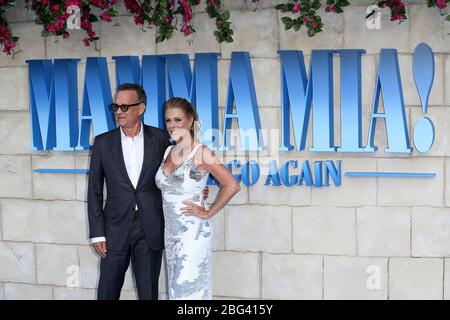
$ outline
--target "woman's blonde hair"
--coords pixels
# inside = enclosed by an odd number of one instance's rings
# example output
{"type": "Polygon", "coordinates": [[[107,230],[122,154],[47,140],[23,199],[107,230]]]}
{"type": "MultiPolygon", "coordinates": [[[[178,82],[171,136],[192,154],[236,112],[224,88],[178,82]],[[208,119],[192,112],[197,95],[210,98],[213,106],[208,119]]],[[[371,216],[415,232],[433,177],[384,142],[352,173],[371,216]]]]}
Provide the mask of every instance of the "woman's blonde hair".
{"type": "Polygon", "coordinates": [[[165,113],[168,109],[177,108],[178,108],[184,111],[187,117],[191,118],[194,120],[192,125],[189,129],[192,138],[194,138],[196,133],[196,129],[199,129],[199,124],[198,115],[195,109],[190,102],[183,98],[175,97],[166,101],[164,105],[164,109],[165,113]]]}

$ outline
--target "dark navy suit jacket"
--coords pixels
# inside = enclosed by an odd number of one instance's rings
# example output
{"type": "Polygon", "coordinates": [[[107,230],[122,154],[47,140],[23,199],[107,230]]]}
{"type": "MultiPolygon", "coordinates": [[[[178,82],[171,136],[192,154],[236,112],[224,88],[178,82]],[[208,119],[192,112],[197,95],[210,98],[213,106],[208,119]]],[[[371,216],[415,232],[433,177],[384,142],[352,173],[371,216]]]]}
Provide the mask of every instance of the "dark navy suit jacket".
{"type": "Polygon", "coordinates": [[[161,192],[157,187],[155,181],[155,175],[160,165],[165,151],[169,144],[169,136],[167,132],[151,126],[143,125],[144,149],[143,165],[136,189],[127,175],[122,149],[120,127],[97,136],[94,141],[91,157],[88,187],[88,204],[89,238],[106,237],[107,250],[122,250],[126,248],[129,234],[132,225],[135,207],[137,205],[146,238],[148,243],[153,250],[163,250],[164,238],[164,223],[161,192]],[[103,206],[103,190],[106,181],[107,193],[105,206],[103,206]]]}

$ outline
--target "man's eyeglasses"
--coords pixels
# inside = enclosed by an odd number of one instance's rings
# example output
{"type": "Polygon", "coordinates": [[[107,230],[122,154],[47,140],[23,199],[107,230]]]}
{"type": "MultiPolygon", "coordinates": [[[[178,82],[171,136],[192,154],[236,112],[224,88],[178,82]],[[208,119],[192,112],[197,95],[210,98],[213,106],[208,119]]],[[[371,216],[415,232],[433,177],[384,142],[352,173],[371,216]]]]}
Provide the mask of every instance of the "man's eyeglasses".
{"type": "Polygon", "coordinates": [[[124,104],[120,105],[115,103],[111,103],[109,106],[112,111],[115,112],[120,108],[122,112],[127,112],[130,107],[136,106],[142,103],[143,102],[136,102],[138,103],[130,104],[124,104]]]}

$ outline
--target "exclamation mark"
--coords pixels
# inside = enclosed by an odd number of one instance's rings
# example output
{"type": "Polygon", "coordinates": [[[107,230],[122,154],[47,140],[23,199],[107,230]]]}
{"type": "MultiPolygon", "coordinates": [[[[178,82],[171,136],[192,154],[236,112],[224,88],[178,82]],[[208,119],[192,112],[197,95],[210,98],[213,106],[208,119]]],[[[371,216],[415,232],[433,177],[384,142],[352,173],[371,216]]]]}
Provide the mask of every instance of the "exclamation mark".
{"type": "MultiPolygon", "coordinates": [[[[421,43],[414,49],[413,60],[413,74],[416,86],[421,102],[423,115],[427,113],[428,101],[434,78],[435,65],[433,52],[429,46],[425,43],[421,43]]],[[[435,135],[435,129],[432,121],[427,117],[423,117],[422,119],[418,120],[415,126],[413,138],[416,149],[422,153],[426,152],[433,146],[435,135]]]]}

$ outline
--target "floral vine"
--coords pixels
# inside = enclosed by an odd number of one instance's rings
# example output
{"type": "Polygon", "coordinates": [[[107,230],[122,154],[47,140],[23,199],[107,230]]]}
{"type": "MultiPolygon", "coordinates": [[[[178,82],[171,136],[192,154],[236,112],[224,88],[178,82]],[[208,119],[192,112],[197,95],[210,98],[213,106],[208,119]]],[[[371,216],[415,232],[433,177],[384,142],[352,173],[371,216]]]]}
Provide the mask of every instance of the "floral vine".
{"type": "Polygon", "coordinates": [[[320,0],[292,0],[285,4],[280,4],[274,7],[284,13],[290,13],[297,18],[293,18],[286,16],[282,17],[281,20],[285,26],[285,30],[293,29],[296,31],[300,30],[303,25],[307,28],[307,33],[309,37],[313,37],[317,33],[322,31],[323,24],[320,16],[317,12],[321,6],[320,0]]]}
{"type": "Polygon", "coordinates": [[[80,0],[58,1],[44,0],[40,1],[36,0],[31,1],[31,8],[37,16],[35,23],[43,26],[42,36],[46,37],[51,36],[62,36],[64,40],[70,38],[70,31],[76,29],[81,29],[87,34],[83,41],[86,46],[90,46],[90,44],[99,38],[93,28],[93,23],[97,22],[100,20],[111,22],[118,13],[116,7],[119,0],[80,0]],[[69,18],[71,15],[71,8],[79,8],[80,18],[79,24],[70,29],[69,24],[69,18]],[[101,14],[97,15],[92,12],[94,8],[100,9],[101,14]]]}
{"type": "Polygon", "coordinates": [[[217,30],[213,32],[218,42],[222,43],[223,42],[233,42],[233,37],[232,39],[233,31],[231,28],[231,22],[229,21],[230,17],[230,12],[227,10],[223,10],[222,0],[207,0],[207,5],[206,10],[210,18],[214,18],[216,22],[217,30]]]}
{"type": "MultiPolygon", "coordinates": [[[[193,24],[193,20],[196,6],[200,4],[202,0],[168,0],[148,1],[125,0],[125,6],[129,12],[133,15],[135,24],[150,28],[155,26],[157,29],[156,43],[170,39],[173,35],[174,31],[178,29],[186,36],[192,35],[195,31],[193,24]],[[181,20],[180,26],[177,22],[181,20]]],[[[233,41],[232,36],[231,23],[228,21],[230,17],[230,12],[222,9],[222,0],[205,0],[206,4],[206,10],[209,17],[215,19],[216,23],[216,29],[214,33],[218,42],[229,42],[233,41]]]]}
{"type": "Polygon", "coordinates": [[[349,5],[350,4],[349,1],[345,0],[327,0],[326,2],[326,6],[325,11],[327,12],[342,13],[343,11],[343,9],[342,8],[349,5]]]}
{"type": "Polygon", "coordinates": [[[0,43],[3,47],[3,53],[7,55],[13,55],[19,51],[15,51],[17,44],[19,38],[16,36],[14,36],[8,23],[4,16],[7,10],[15,5],[15,1],[11,0],[0,0],[0,43]]]}
{"type": "MultiPolygon", "coordinates": [[[[184,36],[189,37],[196,32],[194,25],[195,10],[197,6],[203,3],[209,18],[214,19],[216,27],[213,33],[218,42],[233,42],[233,31],[230,19],[230,11],[224,8],[224,0],[123,0],[125,7],[137,26],[140,26],[143,31],[147,28],[156,28],[155,42],[159,43],[171,39],[175,31],[181,32],[184,36]]],[[[42,26],[42,37],[54,36],[68,39],[73,29],[82,29],[86,35],[82,40],[87,47],[100,38],[93,29],[94,24],[100,21],[110,22],[115,21],[117,26],[118,4],[119,0],[69,0],[65,1],[57,0],[26,0],[27,5],[36,15],[35,23],[42,26]],[[79,9],[78,28],[73,28],[71,25],[74,12],[73,8],[79,9]]],[[[287,15],[280,17],[285,29],[298,31],[304,28],[308,36],[312,37],[321,32],[324,25],[319,9],[324,5],[326,14],[341,14],[352,0],[279,0],[279,4],[274,7],[287,15]]],[[[6,11],[15,5],[15,0],[0,0],[0,44],[5,55],[13,55],[18,52],[18,37],[14,36],[10,26],[5,16],[6,11]]],[[[372,3],[380,8],[389,9],[391,21],[404,22],[407,18],[404,0],[376,0],[372,3]]],[[[440,14],[450,21],[450,15],[447,10],[449,0],[427,0],[427,7],[439,10],[440,14]]],[[[256,4],[254,11],[260,7],[261,0],[247,0],[246,2],[256,4]]],[[[365,18],[371,17],[376,11],[372,11],[365,18]]]]}
{"type": "Polygon", "coordinates": [[[446,16],[446,21],[450,21],[450,15],[447,10],[447,4],[448,2],[449,4],[450,0],[427,0],[427,5],[429,8],[433,8],[434,7],[438,8],[442,16],[446,16]]]}
{"type": "Polygon", "coordinates": [[[192,6],[196,5],[200,3],[200,1],[196,0],[190,0],[192,1],[184,0],[180,0],[180,6],[178,11],[183,17],[183,23],[181,29],[181,30],[185,36],[188,36],[195,32],[195,30],[191,24],[192,16],[193,13],[192,6]]]}
{"type": "MultiPolygon", "coordinates": [[[[406,20],[407,19],[406,14],[405,6],[403,2],[400,0],[383,0],[381,1],[377,1],[376,4],[379,8],[389,8],[390,10],[391,17],[390,18],[391,21],[397,21],[400,23],[406,20]]],[[[373,12],[366,16],[366,18],[368,18],[375,12],[373,12]]]]}

